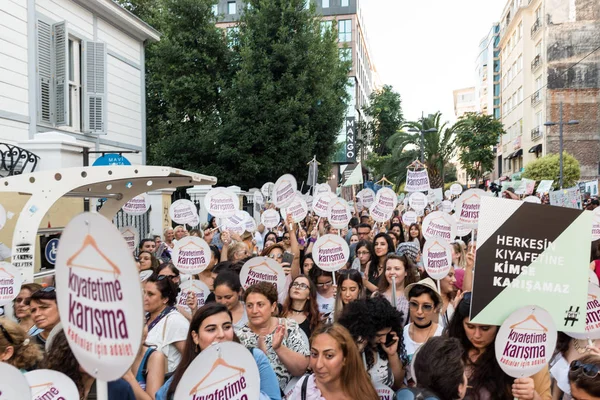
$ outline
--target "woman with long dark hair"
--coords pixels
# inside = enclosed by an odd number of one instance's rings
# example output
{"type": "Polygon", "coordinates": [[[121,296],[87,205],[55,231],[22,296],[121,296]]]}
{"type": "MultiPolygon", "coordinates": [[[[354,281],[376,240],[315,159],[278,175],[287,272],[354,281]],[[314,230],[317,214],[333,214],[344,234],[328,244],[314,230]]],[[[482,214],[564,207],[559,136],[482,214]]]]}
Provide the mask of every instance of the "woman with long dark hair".
{"type": "Polygon", "coordinates": [[[547,367],[532,377],[525,377],[517,379],[512,378],[503,372],[496,359],[494,343],[498,332],[498,326],[482,325],[471,323],[470,318],[471,292],[464,294],[445,332],[448,336],[456,338],[460,341],[465,351],[463,358],[469,383],[467,397],[475,400],[496,399],[504,399],[508,400],[516,398],[523,399],[550,400],[552,396],[550,390],[550,376],[547,367]]]}
{"type": "Polygon", "coordinates": [[[383,278],[382,277],[385,271],[385,263],[387,255],[395,251],[391,238],[385,233],[381,232],[375,236],[373,243],[374,254],[375,256],[371,261],[365,273],[369,282],[376,287],[383,278]]]}
{"type": "Polygon", "coordinates": [[[425,241],[425,240],[422,234],[421,225],[418,223],[414,223],[409,226],[408,237],[409,235],[408,241],[412,241],[417,243],[418,244],[421,251],[422,251],[425,241]]]}
{"type": "Polygon", "coordinates": [[[345,307],[350,303],[357,300],[361,300],[365,299],[365,290],[362,276],[360,272],[356,270],[351,269],[349,270],[340,270],[338,273],[337,284],[338,288],[335,305],[333,320],[337,321],[342,314],[345,307]]]}
{"type": "Polygon", "coordinates": [[[225,305],[231,313],[234,325],[234,328],[241,328],[247,323],[248,319],[244,302],[242,301],[243,291],[241,283],[239,279],[239,275],[232,271],[224,270],[218,274],[214,282],[214,293],[216,302],[225,305]]]}
{"type": "MultiPolygon", "coordinates": [[[[231,313],[225,305],[217,303],[208,303],[199,309],[194,315],[190,324],[181,361],[173,375],[160,389],[156,394],[156,400],[172,400],[178,385],[187,369],[199,354],[213,343],[232,341],[240,343],[234,332],[231,313]]],[[[251,348],[250,350],[259,368],[261,393],[266,395],[272,400],[280,400],[281,398],[276,376],[269,364],[268,360],[264,353],[257,348],[251,348]]]]}
{"type": "Polygon", "coordinates": [[[311,333],[317,326],[319,322],[319,313],[316,295],[317,291],[315,286],[310,279],[303,275],[299,275],[292,282],[289,287],[289,294],[283,305],[283,309],[281,315],[282,317],[295,320],[308,337],[311,338],[311,333]]]}

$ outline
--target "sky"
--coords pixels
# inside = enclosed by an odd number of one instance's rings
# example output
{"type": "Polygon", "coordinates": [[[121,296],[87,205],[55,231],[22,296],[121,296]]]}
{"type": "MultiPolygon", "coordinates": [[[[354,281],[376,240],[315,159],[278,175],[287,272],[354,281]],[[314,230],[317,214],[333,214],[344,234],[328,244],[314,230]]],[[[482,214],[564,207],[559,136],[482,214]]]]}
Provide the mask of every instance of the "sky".
{"type": "Polygon", "coordinates": [[[426,114],[441,111],[443,121],[455,122],[453,99],[453,90],[475,86],[475,61],[477,57],[479,43],[489,32],[493,23],[499,20],[507,0],[360,0],[366,32],[373,61],[383,84],[390,84],[401,96],[404,115],[406,120],[415,120],[421,117],[421,110],[426,114]]]}

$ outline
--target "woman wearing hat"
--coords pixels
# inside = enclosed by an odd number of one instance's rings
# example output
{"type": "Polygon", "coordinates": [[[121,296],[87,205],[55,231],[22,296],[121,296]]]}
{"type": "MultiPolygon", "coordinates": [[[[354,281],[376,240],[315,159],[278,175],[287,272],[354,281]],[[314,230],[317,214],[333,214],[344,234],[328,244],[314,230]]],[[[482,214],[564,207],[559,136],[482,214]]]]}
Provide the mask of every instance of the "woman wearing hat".
{"type": "MultiPolygon", "coordinates": [[[[441,335],[443,331],[442,327],[437,323],[433,321],[434,317],[439,311],[443,300],[437,290],[435,282],[429,277],[418,282],[410,284],[406,287],[404,292],[409,304],[410,314],[412,322],[405,326],[403,330],[403,340],[410,363],[414,354],[429,338],[441,335]]],[[[407,368],[406,380],[409,386],[414,385],[414,380],[411,373],[411,369],[407,368]]]]}

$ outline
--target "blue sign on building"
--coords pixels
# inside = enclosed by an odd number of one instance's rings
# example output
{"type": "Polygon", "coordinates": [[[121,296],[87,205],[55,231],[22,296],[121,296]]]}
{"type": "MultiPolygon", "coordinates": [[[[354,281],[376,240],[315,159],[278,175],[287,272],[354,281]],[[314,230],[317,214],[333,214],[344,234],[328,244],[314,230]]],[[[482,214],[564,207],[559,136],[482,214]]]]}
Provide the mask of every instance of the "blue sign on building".
{"type": "Polygon", "coordinates": [[[59,242],[59,239],[55,238],[53,238],[46,244],[45,251],[45,257],[47,262],[53,265],[55,265],[57,254],[57,250],[59,242]]]}
{"type": "Polygon", "coordinates": [[[123,156],[118,154],[110,153],[111,154],[106,154],[99,158],[95,160],[92,166],[101,166],[122,165],[131,165],[129,160],[123,156]]]}

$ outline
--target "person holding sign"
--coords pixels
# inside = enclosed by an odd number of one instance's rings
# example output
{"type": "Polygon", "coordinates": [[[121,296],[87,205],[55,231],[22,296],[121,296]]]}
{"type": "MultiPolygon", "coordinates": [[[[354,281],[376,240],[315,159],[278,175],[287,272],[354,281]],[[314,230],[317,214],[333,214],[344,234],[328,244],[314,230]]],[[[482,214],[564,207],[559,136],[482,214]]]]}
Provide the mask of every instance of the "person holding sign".
{"type": "Polygon", "coordinates": [[[515,379],[504,373],[497,361],[494,343],[498,332],[498,326],[472,324],[469,315],[471,304],[471,293],[465,293],[457,308],[453,317],[446,331],[447,335],[458,339],[466,350],[462,360],[465,364],[469,385],[467,397],[477,399],[487,399],[491,398],[508,400],[516,398],[524,400],[548,400],[552,398],[550,391],[550,378],[547,366],[532,377],[527,377],[515,379]]]}
{"type": "Polygon", "coordinates": [[[371,383],[362,363],[359,351],[350,334],[342,325],[335,324],[331,325],[322,325],[311,338],[311,350],[310,367],[314,374],[304,376],[299,380],[289,400],[313,400],[345,398],[367,400],[379,400],[379,396],[371,383]]]}
{"type": "MultiPolygon", "coordinates": [[[[170,379],[164,384],[156,394],[156,400],[173,400],[176,389],[184,374],[195,358],[214,343],[219,343],[231,341],[236,341],[231,313],[224,304],[210,303],[200,308],[194,315],[189,327],[189,332],[186,338],[186,343],[181,362],[170,379]]],[[[280,400],[281,397],[276,377],[265,354],[257,348],[249,348],[259,369],[261,400],[263,395],[272,400],[280,400]]]]}
{"type": "Polygon", "coordinates": [[[378,293],[388,300],[395,308],[403,314],[403,325],[407,324],[409,313],[409,303],[404,293],[405,287],[416,282],[417,278],[416,269],[414,265],[406,255],[399,256],[394,254],[389,254],[385,259],[385,267],[384,278],[379,280],[378,293]],[[395,305],[393,303],[395,298],[395,305]]]}
{"type": "Polygon", "coordinates": [[[293,376],[302,376],[308,366],[309,347],[304,334],[295,320],[278,318],[273,316],[277,310],[277,288],[270,283],[261,282],[247,287],[244,298],[249,319],[247,324],[236,332],[242,344],[248,347],[257,347],[265,353],[278,379],[280,388],[283,392],[293,376]]]}

